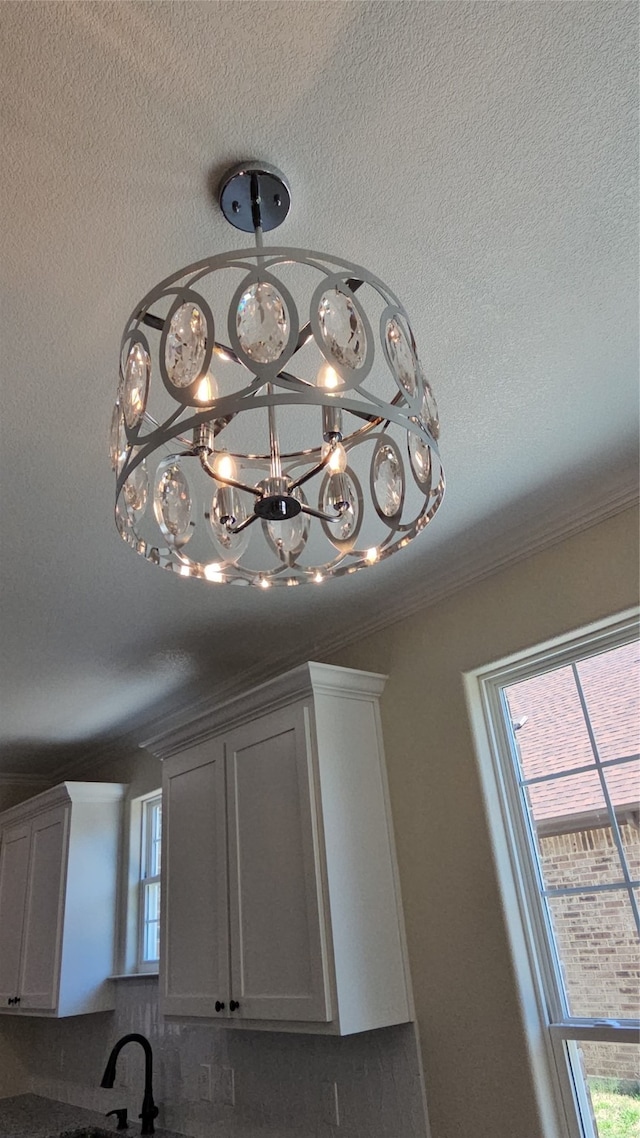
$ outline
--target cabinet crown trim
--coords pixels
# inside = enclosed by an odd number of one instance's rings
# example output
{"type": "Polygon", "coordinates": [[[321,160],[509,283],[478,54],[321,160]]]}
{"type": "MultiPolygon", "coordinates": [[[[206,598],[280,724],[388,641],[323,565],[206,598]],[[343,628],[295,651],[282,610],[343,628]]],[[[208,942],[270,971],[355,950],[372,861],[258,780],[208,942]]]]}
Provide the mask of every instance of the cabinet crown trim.
{"type": "Polygon", "coordinates": [[[374,700],[381,695],[387,679],[386,675],[314,662],[309,662],[256,686],[220,704],[206,701],[165,720],[163,729],[143,741],[140,745],[162,760],[223,731],[251,720],[261,712],[287,705],[303,697],[324,694],[339,695],[344,698],[374,700]]]}
{"type": "Polygon", "coordinates": [[[3,826],[15,819],[20,819],[40,813],[60,804],[79,802],[117,802],[123,799],[128,788],[127,784],[113,783],[99,783],[68,781],[55,786],[23,801],[3,811],[0,816],[3,826]]]}

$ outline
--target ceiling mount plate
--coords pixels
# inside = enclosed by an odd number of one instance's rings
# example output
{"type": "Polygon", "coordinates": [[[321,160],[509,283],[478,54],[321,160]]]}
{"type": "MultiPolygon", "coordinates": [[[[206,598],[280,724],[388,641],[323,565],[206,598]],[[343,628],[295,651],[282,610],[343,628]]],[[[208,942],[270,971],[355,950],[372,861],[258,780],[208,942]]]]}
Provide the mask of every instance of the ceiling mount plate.
{"type": "Polygon", "coordinates": [[[231,169],[224,175],[219,188],[219,203],[226,220],[236,228],[245,232],[254,232],[258,226],[265,232],[275,229],[286,219],[291,205],[290,186],[281,171],[267,163],[250,160],[241,163],[231,169]]]}

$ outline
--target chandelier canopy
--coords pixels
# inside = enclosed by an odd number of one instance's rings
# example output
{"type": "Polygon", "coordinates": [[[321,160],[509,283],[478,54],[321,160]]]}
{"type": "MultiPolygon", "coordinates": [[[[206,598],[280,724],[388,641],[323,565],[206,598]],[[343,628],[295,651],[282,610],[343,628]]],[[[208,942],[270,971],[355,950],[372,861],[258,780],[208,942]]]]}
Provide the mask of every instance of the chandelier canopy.
{"type": "Polygon", "coordinates": [[[111,457],[116,476],[116,524],[123,539],[150,561],[185,576],[266,587],[322,581],[372,565],[407,545],[431,520],[444,498],[444,477],[437,446],[439,427],[435,397],[422,369],[408,317],[400,301],[382,281],[358,265],[322,253],[263,245],[263,233],[280,225],[290,206],[289,188],[283,174],[263,163],[247,162],[228,172],[220,188],[220,207],[233,226],[255,234],[255,247],[213,256],[183,269],[156,286],[135,308],[125,328],[120,352],[120,378],[111,431],[111,457]]]}

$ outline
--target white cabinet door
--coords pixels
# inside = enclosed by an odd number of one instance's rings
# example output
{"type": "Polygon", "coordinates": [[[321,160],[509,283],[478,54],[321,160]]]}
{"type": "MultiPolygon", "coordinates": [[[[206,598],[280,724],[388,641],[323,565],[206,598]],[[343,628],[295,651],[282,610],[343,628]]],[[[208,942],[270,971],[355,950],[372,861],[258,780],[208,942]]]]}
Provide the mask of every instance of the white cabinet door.
{"type": "Polygon", "coordinates": [[[231,1013],[244,1019],[327,1021],[331,1018],[322,909],[322,896],[308,711],[297,703],[240,726],[224,737],[227,771],[229,850],[229,889],[232,998],[240,1007],[231,1013]]]}
{"type": "Polygon", "coordinates": [[[30,827],[29,822],[6,828],[2,833],[0,852],[0,1007],[13,1006],[13,1002],[19,993],[20,975],[20,962],[29,861],[30,827]]]}
{"type": "Polygon", "coordinates": [[[162,1010],[165,1014],[186,1015],[227,1016],[229,1001],[228,916],[227,891],[224,758],[222,744],[217,740],[210,740],[168,761],[165,766],[163,792],[163,827],[161,939],[162,1010]]]}
{"type": "Polygon", "coordinates": [[[20,991],[20,1009],[54,1010],[57,1004],[64,896],[68,810],[63,805],[36,816],[31,822],[31,852],[25,913],[20,991]]]}

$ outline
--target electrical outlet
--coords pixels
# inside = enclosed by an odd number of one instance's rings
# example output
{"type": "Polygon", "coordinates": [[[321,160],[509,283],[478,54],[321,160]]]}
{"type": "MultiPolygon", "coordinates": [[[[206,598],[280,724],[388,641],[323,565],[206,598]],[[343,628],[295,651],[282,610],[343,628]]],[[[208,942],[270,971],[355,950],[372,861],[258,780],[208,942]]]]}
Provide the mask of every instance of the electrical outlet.
{"type": "Polygon", "coordinates": [[[323,1121],[337,1128],[340,1126],[340,1119],[338,1089],[336,1082],[324,1082],[322,1085],[322,1107],[323,1121]]]}
{"type": "Polygon", "coordinates": [[[208,1101],[212,1101],[212,1076],[210,1064],[201,1064],[199,1068],[198,1079],[198,1092],[200,1100],[208,1101]]]}
{"type": "Polygon", "coordinates": [[[222,1067],[220,1070],[218,1085],[220,1102],[224,1105],[235,1106],[235,1076],[234,1069],[230,1067],[222,1067]]]}

